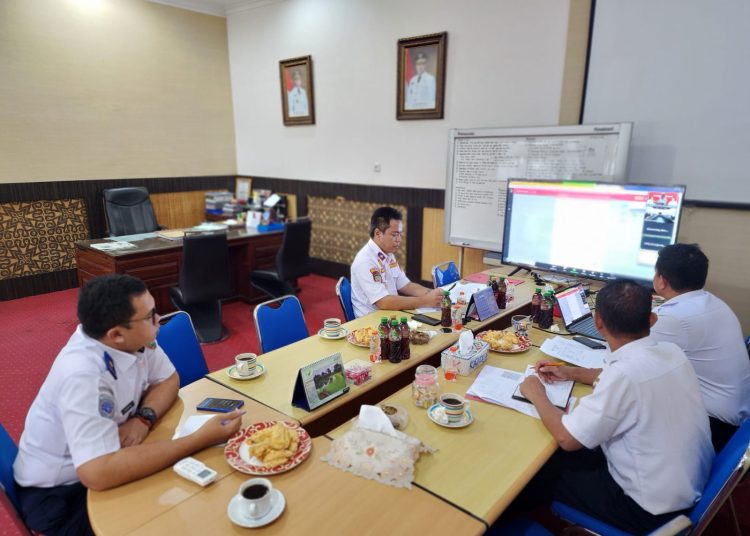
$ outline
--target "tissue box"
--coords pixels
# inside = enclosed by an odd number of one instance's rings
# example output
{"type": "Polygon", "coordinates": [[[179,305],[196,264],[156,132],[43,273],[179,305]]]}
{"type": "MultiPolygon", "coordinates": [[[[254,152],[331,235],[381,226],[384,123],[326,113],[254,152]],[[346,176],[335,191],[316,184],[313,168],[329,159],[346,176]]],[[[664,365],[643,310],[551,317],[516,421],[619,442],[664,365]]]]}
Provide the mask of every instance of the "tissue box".
{"type": "MultiPolygon", "coordinates": [[[[489,343],[484,341],[475,339],[473,346],[468,355],[461,355],[458,351],[452,352],[450,347],[441,352],[441,366],[445,369],[448,365],[452,365],[457,368],[458,375],[469,376],[473,371],[486,361],[489,349],[489,343]]],[[[456,344],[455,348],[459,347],[456,344]]]]}

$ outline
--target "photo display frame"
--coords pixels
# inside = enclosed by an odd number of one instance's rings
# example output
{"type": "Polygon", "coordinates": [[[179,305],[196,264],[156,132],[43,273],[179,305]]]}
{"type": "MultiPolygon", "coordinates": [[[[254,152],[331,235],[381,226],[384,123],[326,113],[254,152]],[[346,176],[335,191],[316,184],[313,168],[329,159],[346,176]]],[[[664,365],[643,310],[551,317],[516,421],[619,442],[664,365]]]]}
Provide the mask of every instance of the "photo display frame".
{"type": "Polygon", "coordinates": [[[283,60],[279,61],[281,95],[283,122],[285,126],[306,125],[315,124],[314,90],[313,85],[312,56],[308,55],[301,57],[283,60]]]}
{"type": "Polygon", "coordinates": [[[397,120],[424,119],[442,119],[444,114],[447,31],[428,35],[398,39],[397,85],[397,120]]]}
{"type": "Polygon", "coordinates": [[[305,366],[299,369],[295,383],[292,400],[292,405],[310,411],[348,392],[349,388],[347,384],[341,353],[337,352],[305,366]]]}

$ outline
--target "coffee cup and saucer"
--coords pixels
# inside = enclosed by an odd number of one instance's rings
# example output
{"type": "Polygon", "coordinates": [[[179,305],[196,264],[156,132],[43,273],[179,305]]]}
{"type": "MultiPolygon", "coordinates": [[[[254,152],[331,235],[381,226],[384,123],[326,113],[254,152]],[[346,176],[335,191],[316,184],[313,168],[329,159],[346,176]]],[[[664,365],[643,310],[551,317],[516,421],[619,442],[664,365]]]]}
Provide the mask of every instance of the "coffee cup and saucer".
{"type": "Polygon", "coordinates": [[[438,425],[450,428],[461,428],[470,425],[474,419],[468,403],[462,396],[452,393],[446,393],[440,396],[439,401],[430,407],[427,412],[429,418],[438,425]]]}
{"type": "Polygon", "coordinates": [[[324,320],[324,327],[318,331],[318,335],[322,338],[330,340],[336,340],[344,338],[349,334],[349,330],[341,325],[341,320],[338,318],[329,318],[324,320]]]}
{"type": "Polygon", "coordinates": [[[229,501],[227,512],[231,521],[240,526],[248,528],[254,528],[266,525],[274,521],[283,513],[285,506],[285,498],[279,489],[274,489],[269,479],[262,478],[254,478],[244,482],[240,487],[238,493],[229,501]]]}
{"type": "Polygon", "coordinates": [[[265,373],[265,367],[261,364],[257,363],[257,355],[253,353],[242,353],[235,356],[235,365],[231,367],[227,370],[227,374],[233,379],[238,380],[247,380],[256,378],[265,373]]]}

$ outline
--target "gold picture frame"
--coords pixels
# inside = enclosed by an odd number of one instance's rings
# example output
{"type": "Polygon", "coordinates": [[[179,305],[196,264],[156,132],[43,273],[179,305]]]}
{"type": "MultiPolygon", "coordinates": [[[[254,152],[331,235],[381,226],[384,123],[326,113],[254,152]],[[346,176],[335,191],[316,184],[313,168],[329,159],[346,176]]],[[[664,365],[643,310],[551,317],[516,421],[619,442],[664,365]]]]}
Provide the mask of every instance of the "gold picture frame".
{"type": "Polygon", "coordinates": [[[424,119],[442,119],[444,115],[444,106],[447,36],[447,32],[400,39],[398,41],[397,94],[397,120],[424,119]]]}
{"type": "Polygon", "coordinates": [[[239,201],[246,201],[251,198],[252,188],[252,179],[248,177],[237,177],[235,184],[235,198],[239,201]]]}
{"type": "Polygon", "coordinates": [[[281,97],[284,125],[291,126],[315,124],[313,76],[312,69],[312,59],[310,55],[279,61],[281,97]]]}

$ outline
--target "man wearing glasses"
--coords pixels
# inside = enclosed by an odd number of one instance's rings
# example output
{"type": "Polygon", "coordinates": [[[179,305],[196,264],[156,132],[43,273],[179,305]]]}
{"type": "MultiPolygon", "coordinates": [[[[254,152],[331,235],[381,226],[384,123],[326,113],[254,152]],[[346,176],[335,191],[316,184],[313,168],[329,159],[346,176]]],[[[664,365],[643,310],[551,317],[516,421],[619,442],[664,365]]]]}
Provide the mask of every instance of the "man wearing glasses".
{"type": "Polygon", "coordinates": [[[120,273],[94,278],[80,291],[77,310],[80,325],[57,357],[28,414],[14,467],[22,516],[29,529],[46,534],[92,534],[86,510],[86,489],[104,490],[150,475],[201,449],[224,441],[237,431],[241,423],[240,411],[214,418],[192,435],[172,441],[143,442],[156,420],[168,410],[177,398],[179,378],[168,357],[155,341],[159,326],[154,300],[141,280],[120,273]]]}

